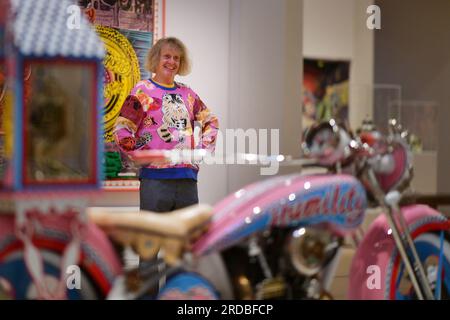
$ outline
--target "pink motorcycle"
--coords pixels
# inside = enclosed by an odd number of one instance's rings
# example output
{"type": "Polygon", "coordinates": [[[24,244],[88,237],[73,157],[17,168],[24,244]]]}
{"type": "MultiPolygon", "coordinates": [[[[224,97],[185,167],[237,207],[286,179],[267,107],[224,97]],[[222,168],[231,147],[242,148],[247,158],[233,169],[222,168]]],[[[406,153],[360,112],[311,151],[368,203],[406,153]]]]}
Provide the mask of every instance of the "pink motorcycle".
{"type": "MultiPolygon", "coordinates": [[[[184,242],[174,246],[175,250],[166,247],[166,282],[158,294],[160,299],[221,297],[211,285],[214,280],[197,273],[183,273],[179,267],[193,266],[201,257],[220,253],[222,267],[215,271],[231,286],[232,297],[238,299],[331,299],[326,290],[326,281],[333,277],[333,264],[345,236],[357,234],[368,207],[381,207],[384,211],[371,225],[359,244],[351,266],[349,299],[438,299],[448,297],[450,284],[450,250],[448,233],[450,222],[442,214],[424,205],[399,206],[402,194],[412,178],[411,155],[405,134],[393,119],[390,124],[390,133],[386,137],[367,125],[354,137],[332,120],[310,130],[303,146],[308,159],[303,166],[319,166],[327,169],[329,173],[279,176],[249,185],[228,196],[212,208],[212,216],[208,222],[207,206],[192,207],[183,212],[199,222],[185,226],[198,230],[199,224],[206,230],[188,241],[186,236],[181,237],[184,242]]],[[[114,222],[109,214],[90,215],[99,226],[106,228],[129,225],[129,218],[116,216],[114,222]]],[[[161,273],[155,273],[153,283],[161,278],[161,273]]]]}
{"type": "MultiPolygon", "coordinates": [[[[275,177],[249,185],[228,196],[213,207],[200,205],[165,214],[148,213],[118,213],[90,210],[88,227],[83,230],[80,265],[87,283],[73,298],[87,298],[108,296],[113,299],[147,298],[168,299],[324,299],[331,298],[326,289],[326,283],[333,275],[333,265],[346,235],[357,234],[368,207],[381,207],[384,212],[373,222],[359,244],[351,266],[349,299],[438,299],[448,297],[450,286],[450,250],[448,233],[450,222],[442,214],[424,205],[399,207],[402,193],[412,178],[411,156],[405,135],[395,121],[391,123],[389,135],[385,137],[372,128],[364,128],[354,137],[332,120],[310,130],[303,146],[308,159],[303,166],[317,166],[328,169],[326,173],[306,174],[301,173],[275,177]],[[131,246],[143,260],[139,269],[125,270],[113,250],[125,246],[131,246]]],[[[10,246],[0,246],[0,278],[3,282],[3,292],[15,292],[15,297],[24,298],[34,280],[26,272],[20,247],[14,239],[13,224],[2,221],[0,242],[10,246]]],[[[71,229],[66,225],[57,226],[42,221],[43,228],[54,231],[45,233],[33,242],[47,254],[42,257],[45,272],[54,272],[56,261],[64,260],[64,230],[71,229]]],[[[163,161],[167,154],[154,152],[150,157],[152,161],[163,161]]],[[[143,154],[143,158],[148,160],[149,154],[143,154]]]]}

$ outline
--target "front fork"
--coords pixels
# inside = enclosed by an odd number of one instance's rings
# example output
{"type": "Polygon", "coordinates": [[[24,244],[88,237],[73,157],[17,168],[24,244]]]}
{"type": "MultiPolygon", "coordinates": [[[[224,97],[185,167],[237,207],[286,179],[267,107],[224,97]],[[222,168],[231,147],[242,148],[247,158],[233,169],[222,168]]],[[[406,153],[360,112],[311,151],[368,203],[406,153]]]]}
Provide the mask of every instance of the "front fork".
{"type": "MultiPolygon", "coordinates": [[[[384,207],[388,223],[391,228],[393,237],[397,248],[410,278],[415,291],[419,300],[434,300],[434,296],[418,254],[404,217],[400,209],[399,204],[401,197],[400,193],[397,191],[392,191],[385,195],[378,187],[375,194],[379,203],[384,207]],[[411,255],[407,254],[409,248],[411,255]]],[[[369,178],[373,185],[377,185],[375,176],[371,170],[369,173],[369,178]]]]}

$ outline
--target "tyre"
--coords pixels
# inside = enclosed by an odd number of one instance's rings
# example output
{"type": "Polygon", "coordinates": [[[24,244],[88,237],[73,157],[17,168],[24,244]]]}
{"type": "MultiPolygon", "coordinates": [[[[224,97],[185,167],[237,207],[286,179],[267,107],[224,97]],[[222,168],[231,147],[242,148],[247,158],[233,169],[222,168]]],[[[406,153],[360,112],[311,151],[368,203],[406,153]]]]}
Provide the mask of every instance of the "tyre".
{"type": "MultiPolygon", "coordinates": [[[[438,276],[440,279],[440,285],[441,299],[450,299],[450,239],[447,232],[443,242],[443,260],[440,275],[438,275],[438,267],[440,252],[440,233],[424,233],[414,239],[414,243],[423,266],[432,290],[434,294],[437,289],[438,276]]],[[[413,286],[403,263],[397,254],[391,260],[388,269],[388,275],[387,292],[389,295],[389,299],[402,300],[410,300],[417,299],[413,286]]]]}
{"type": "MultiPolygon", "coordinates": [[[[11,253],[4,259],[0,265],[0,295],[5,299],[26,300],[39,298],[36,287],[29,274],[26,267],[22,250],[18,250],[11,253]]],[[[89,300],[102,298],[101,293],[95,283],[88,275],[85,270],[81,270],[79,284],[79,288],[75,287],[66,290],[66,295],[69,300],[89,300]]],[[[55,252],[45,250],[41,250],[43,265],[45,276],[45,282],[50,292],[55,289],[59,282],[60,274],[61,255],[55,252]]]]}
{"type": "MultiPolygon", "coordinates": [[[[398,251],[392,230],[385,214],[380,214],[371,224],[365,233],[364,237],[358,246],[352,260],[349,274],[348,299],[353,300],[378,300],[411,299],[416,298],[398,251]]],[[[440,249],[440,236],[442,231],[445,237],[442,270],[440,277],[442,286],[441,291],[441,299],[448,295],[450,271],[450,238],[448,233],[450,229],[450,220],[429,206],[418,204],[408,206],[402,207],[401,211],[413,240],[416,244],[419,256],[426,269],[427,276],[432,284],[437,280],[437,263],[440,249]]]]}
{"type": "MultiPolygon", "coordinates": [[[[67,286],[66,297],[70,299],[104,299],[111,288],[114,280],[121,272],[121,263],[105,234],[93,224],[87,225],[82,238],[81,252],[78,264],[78,271],[60,270],[63,252],[70,238],[65,227],[60,225],[44,225],[42,230],[33,237],[33,243],[39,250],[42,257],[45,282],[50,292],[59,282],[61,272],[67,273],[65,278],[67,286]],[[71,286],[67,284],[70,280],[75,280],[71,286]],[[76,279],[69,276],[75,275],[76,279]]],[[[7,299],[33,299],[38,298],[36,287],[27,269],[24,259],[23,242],[14,234],[14,216],[0,216],[0,298],[7,299]]]]}
{"type": "Polygon", "coordinates": [[[193,272],[182,272],[172,276],[170,276],[166,284],[161,290],[157,298],[159,300],[215,300],[219,299],[219,294],[210,282],[198,274],[193,272]]]}

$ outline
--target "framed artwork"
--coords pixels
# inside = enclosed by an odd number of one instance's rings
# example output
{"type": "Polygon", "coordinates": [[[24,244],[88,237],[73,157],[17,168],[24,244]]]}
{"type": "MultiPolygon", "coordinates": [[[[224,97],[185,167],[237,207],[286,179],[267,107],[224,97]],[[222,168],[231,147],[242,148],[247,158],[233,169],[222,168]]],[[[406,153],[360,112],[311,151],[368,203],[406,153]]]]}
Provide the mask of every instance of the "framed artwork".
{"type": "Polygon", "coordinates": [[[114,126],[124,101],[135,85],[142,79],[147,79],[152,76],[145,68],[146,60],[148,51],[156,40],[164,36],[165,30],[165,0],[79,0],[78,3],[91,23],[94,24],[97,32],[105,44],[106,54],[104,61],[104,94],[103,117],[105,152],[104,167],[106,171],[106,179],[113,179],[121,177],[136,178],[137,170],[129,160],[115,144],[113,137],[114,126]]]}
{"type": "Polygon", "coordinates": [[[79,0],[78,3],[81,8],[85,9],[91,21],[95,24],[121,29],[139,30],[140,31],[153,32],[154,28],[154,10],[155,0],[79,0]]]}
{"type": "MultiPolygon", "coordinates": [[[[141,56],[141,61],[139,61],[136,51],[127,37],[119,30],[110,27],[100,26],[96,26],[96,30],[105,45],[106,52],[106,56],[103,63],[104,65],[104,110],[104,137],[105,143],[113,143],[113,128],[123,103],[132,89],[138,82],[141,78],[141,68],[145,62],[145,54],[141,56]]],[[[150,38],[152,33],[146,33],[150,38]]],[[[151,42],[147,42],[149,48],[151,42]]]]}
{"type": "Polygon", "coordinates": [[[304,59],[303,90],[302,113],[302,130],[306,130],[312,125],[332,118],[341,123],[348,124],[349,102],[349,77],[350,63],[346,61],[334,61],[310,59],[304,59]]]}
{"type": "Polygon", "coordinates": [[[78,0],[78,4],[82,9],[90,22],[95,25],[100,25],[118,29],[139,31],[152,33],[154,42],[165,35],[165,22],[166,0],[78,0]]]}

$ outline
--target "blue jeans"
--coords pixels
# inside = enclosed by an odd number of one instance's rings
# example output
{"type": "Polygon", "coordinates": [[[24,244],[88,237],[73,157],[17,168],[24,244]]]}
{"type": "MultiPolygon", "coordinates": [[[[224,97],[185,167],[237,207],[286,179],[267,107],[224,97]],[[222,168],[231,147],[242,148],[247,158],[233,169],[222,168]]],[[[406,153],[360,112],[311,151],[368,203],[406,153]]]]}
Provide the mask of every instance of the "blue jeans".
{"type": "MultiPolygon", "coordinates": [[[[140,209],[150,211],[163,213],[190,206],[198,203],[198,198],[197,181],[192,179],[168,179],[162,180],[140,178],[140,209]]],[[[152,288],[150,296],[156,296],[161,283],[152,288]]],[[[145,270],[145,262],[140,258],[139,267],[145,270]]]]}
{"type": "Polygon", "coordinates": [[[162,180],[150,179],[140,179],[140,210],[147,210],[155,212],[167,212],[193,205],[198,203],[198,196],[197,181],[192,179],[166,179],[162,180]]]}

